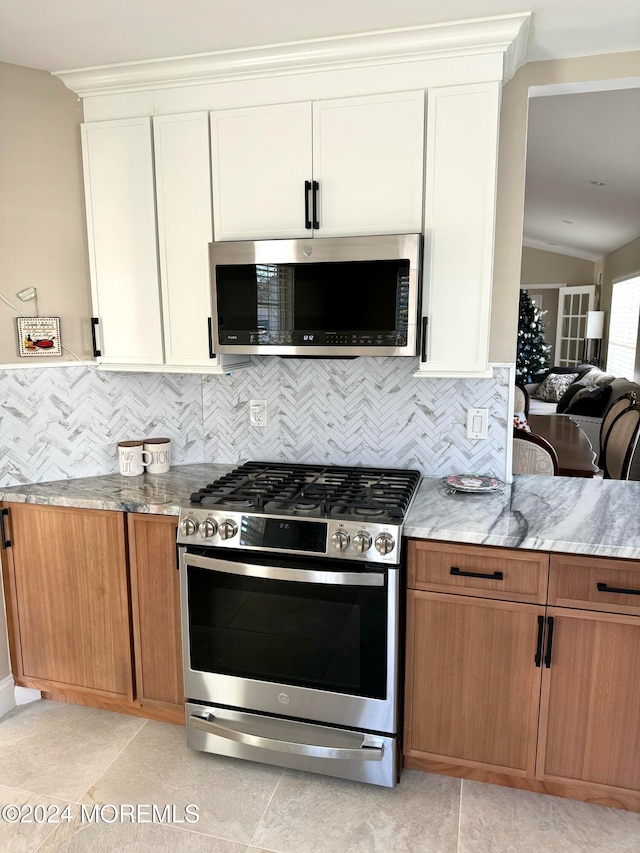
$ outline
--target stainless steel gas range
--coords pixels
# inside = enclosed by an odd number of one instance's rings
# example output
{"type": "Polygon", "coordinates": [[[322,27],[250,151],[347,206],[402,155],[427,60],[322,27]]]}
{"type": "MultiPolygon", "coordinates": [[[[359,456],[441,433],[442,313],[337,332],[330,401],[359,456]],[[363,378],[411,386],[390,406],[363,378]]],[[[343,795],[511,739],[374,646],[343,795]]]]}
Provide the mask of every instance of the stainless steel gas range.
{"type": "Polygon", "coordinates": [[[188,744],[194,749],[393,787],[400,771],[400,648],[402,632],[402,523],[421,479],[417,471],[248,462],[191,496],[191,504],[180,511],[178,534],[188,744]]]}

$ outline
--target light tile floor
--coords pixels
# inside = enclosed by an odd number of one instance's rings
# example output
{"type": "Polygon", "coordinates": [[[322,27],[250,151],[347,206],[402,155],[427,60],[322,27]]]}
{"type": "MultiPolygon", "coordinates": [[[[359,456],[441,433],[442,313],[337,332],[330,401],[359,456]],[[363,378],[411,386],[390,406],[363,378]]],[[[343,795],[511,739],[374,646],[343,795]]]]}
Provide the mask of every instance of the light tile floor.
{"type": "Polygon", "coordinates": [[[516,790],[404,770],[400,786],[390,790],[194,752],[187,748],[183,728],[79,706],[40,701],[17,708],[0,720],[0,852],[9,853],[68,851],[75,853],[105,853],[109,851],[201,853],[487,853],[638,853],[640,849],[640,815],[516,790]],[[151,806],[170,807],[161,821],[133,823],[115,811],[112,805],[139,808],[141,818],[151,820],[151,806]],[[197,806],[198,822],[188,823],[188,804],[197,806]],[[11,822],[17,813],[32,821],[11,822]]]}

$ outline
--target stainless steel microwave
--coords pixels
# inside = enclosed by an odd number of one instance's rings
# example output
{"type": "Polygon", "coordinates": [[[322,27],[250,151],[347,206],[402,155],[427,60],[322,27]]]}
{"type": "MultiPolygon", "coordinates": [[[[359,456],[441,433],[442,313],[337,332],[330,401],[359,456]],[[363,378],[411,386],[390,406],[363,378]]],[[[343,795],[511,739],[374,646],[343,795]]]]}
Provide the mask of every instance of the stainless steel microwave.
{"type": "Polygon", "coordinates": [[[306,239],[220,242],[210,244],[210,261],[214,352],[292,356],[416,356],[422,250],[422,237],[418,234],[306,239]]]}

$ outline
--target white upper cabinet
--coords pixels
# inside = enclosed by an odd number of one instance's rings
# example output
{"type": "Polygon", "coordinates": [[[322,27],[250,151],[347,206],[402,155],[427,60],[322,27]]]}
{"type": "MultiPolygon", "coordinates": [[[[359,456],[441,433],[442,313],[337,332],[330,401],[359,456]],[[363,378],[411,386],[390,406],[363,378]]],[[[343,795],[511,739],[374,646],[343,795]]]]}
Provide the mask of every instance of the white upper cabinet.
{"type": "Polygon", "coordinates": [[[496,191],[500,84],[496,82],[429,89],[428,93],[425,200],[425,257],[423,269],[423,350],[417,376],[451,376],[487,377],[493,374],[488,362],[496,191]]]}
{"type": "Polygon", "coordinates": [[[162,116],[153,119],[153,149],[150,118],[85,124],[83,128],[89,240],[94,306],[97,322],[98,359],[102,367],[175,372],[223,372],[248,361],[247,357],[217,356],[211,351],[208,246],[212,239],[211,185],[208,111],[198,113],[162,116]]]}
{"type": "Polygon", "coordinates": [[[424,91],[322,101],[313,103],[313,178],[317,183],[317,206],[318,236],[360,235],[390,233],[418,233],[422,231],[424,141],[424,91]]]}
{"type": "Polygon", "coordinates": [[[211,112],[214,213],[215,240],[258,239],[415,232],[422,230],[424,138],[424,91],[211,112]]]}
{"type": "Polygon", "coordinates": [[[94,311],[98,320],[96,354],[100,363],[138,365],[163,364],[163,349],[157,256],[151,121],[148,117],[86,124],[82,125],[82,139],[90,269],[94,311]]]}
{"type": "Polygon", "coordinates": [[[271,239],[303,237],[309,233],[305,226],[305,207],[311,202],[310,193],[305,194],[305,181],[311,180],[312,164],[311,103],[296,103],[211,112],[211,147],[214,211],[214,232],[216,240],[271,239]]]}

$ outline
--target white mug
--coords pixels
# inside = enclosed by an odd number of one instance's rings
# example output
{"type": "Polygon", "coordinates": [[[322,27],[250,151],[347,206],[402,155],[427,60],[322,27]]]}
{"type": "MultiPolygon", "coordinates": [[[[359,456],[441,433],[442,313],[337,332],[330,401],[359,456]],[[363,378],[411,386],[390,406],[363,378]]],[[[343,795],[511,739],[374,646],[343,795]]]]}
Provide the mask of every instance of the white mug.
{"type": "Polygon", "coordinates": [[[149,453],[143,449],[143,441],[123,441],[118,443],[119,462],[120,474],[124,476],[137,476],[143,474],[144,470],[145,460],[145,456],[150,457],[149,453]]]}
{"type": "Polygon", "coordinates": [[[170,468],[170,439],[166,438],[151,438],[144,440],[144,451],[148,453],[150,458],[149,462],[145,462],[147,474],[159,474],[168,472],[170,468]]]}

